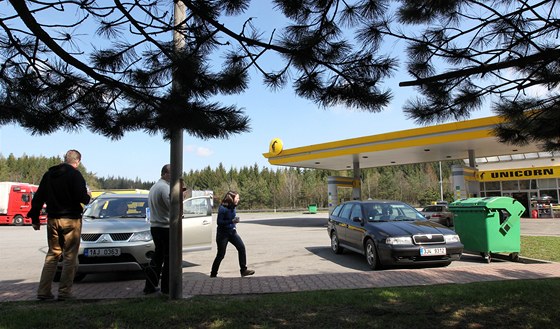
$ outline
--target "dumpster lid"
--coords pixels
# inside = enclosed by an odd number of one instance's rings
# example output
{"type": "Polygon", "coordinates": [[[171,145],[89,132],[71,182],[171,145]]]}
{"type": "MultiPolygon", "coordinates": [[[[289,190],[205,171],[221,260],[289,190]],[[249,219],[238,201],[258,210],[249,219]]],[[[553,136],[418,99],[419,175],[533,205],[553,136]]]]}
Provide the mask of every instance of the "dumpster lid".
{"type": "Polygon", "coordinates": [[[507,209],[511,213],[516,213],[525,211],[525,207],[518,201],[514,198],[501,196],[495,197],[485,197],[471,198],[458,200],[450,204],[449,207],[450,210],[459,210],[467,208],[473,208],[498,209],[507,209]]]}

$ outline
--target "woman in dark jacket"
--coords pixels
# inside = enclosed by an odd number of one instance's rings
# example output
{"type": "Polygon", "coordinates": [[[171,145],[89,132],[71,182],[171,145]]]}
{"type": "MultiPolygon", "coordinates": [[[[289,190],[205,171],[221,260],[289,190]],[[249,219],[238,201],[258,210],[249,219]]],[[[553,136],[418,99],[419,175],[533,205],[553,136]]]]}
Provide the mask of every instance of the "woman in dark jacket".
{"type": "Polygon", "coordinates": [[[253,275],[256,271],[247,269],[246,262],[246,251],[245,246],[241,238],[237,233],[236,229],[236,225],[239,221],[239,217],[236,216],[236,207],[239,201],[239,193],[232,191],[228,191],[224,197],[218,209],[217,222],[217,231],[216,235],[217,253],[212,265],[210,277],[216,277],[219,269],[220,264],[225,255],[228,242],[231,242],[236,248],[238,252],[240,271],[242,277],[253,275]]]}

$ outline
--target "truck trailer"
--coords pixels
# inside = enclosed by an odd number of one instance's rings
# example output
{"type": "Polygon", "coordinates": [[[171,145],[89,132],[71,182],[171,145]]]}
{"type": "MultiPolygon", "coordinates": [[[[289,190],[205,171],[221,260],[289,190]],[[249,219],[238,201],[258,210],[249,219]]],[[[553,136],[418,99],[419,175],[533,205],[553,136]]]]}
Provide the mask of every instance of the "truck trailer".
{"type": "MultiPolygon", "coordinates": [[[[0,182],[0,224],[15,225],[30,225],[32,221],[27,216],[28,211],[31,209],[31,200],[38,187],[39,186],[26,183],[8,182],[0,182]]],[[[48,221],[44,211],[40,217],[41,224],[44,224],[48,221]]]]}

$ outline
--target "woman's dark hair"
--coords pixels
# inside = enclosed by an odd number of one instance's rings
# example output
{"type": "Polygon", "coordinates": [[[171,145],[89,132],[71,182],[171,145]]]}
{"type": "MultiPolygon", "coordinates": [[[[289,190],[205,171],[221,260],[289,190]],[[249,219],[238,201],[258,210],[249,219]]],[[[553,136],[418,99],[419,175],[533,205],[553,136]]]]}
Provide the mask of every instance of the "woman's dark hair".
{"type": "Polygon", "coordinates": [[[238,196],[238,193],[230,190],[225,195],[221,203],[226,206],[230,206],[234,205],[234,199],[237,194],[238,196]]]}

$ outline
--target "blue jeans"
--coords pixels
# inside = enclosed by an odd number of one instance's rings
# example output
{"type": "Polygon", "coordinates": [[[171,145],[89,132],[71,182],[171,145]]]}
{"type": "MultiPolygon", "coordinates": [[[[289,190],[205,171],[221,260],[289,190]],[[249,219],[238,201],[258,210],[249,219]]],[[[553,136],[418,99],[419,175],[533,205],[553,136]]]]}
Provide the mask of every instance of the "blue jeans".
{"type": "Polygon", "coordinates": [[[241,238],[235,230],[222,231],[218,230],[216,236],[217,252],[216,256],[212,265],[211,274],[213,276],[217,275],[219,268],[221,262],[225,256],[228,242],[232,243],[236,248],[238,252],[238,255],[240,271],[242,273],[247,269],[246,262],[246,251],[245,246],[241,238]]]}

